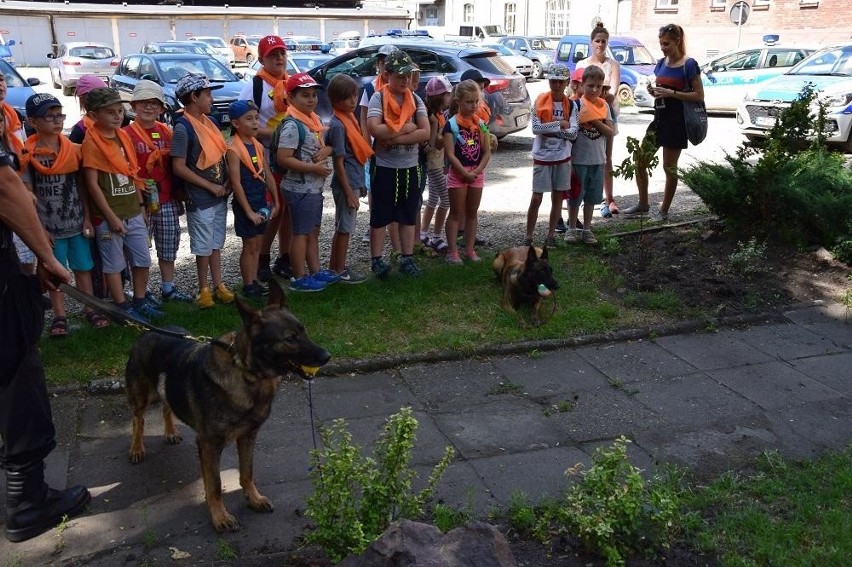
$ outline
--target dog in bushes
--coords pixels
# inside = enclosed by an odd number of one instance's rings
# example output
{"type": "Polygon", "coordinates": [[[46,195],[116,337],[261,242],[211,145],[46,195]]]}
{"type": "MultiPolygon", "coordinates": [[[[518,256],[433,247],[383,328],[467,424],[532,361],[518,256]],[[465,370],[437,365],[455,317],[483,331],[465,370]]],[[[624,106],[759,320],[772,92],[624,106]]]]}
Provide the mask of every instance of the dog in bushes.
{"type": "Polygon", "coordinates": [[[139,463],[146,457],[143,441],[145,412],[150,403],[162,398],[166,443],[176,444],[182,441],[176,426],[175,416],[195,430],[206,501],[215,531],[238,530],[239,524],[223,505],[219,466],[221,454],[226,444],[235,440],[238,452],[240,485],[251,509],[260,512],[271,512],[273,507],[270,501],[258,491],[253,478],[253,459],[257,433],[270,414],[272,400],[283,376],[294,375],[310,380],[330,358],[330,353],[309,338],[303,325],[286,307],[286,297],[275,280],[270,283],[270,302],[264,309],[256,310],[238,299],[236,303],[242,324],[238,330],[206,343],[150,331],[142,335],[132,348],[125,372],[127,398],[132,411],[132,438],[128,456],[131,463],[139,463]]]}
{"type": "Polygon", "coordinates": [[[516,315],[519,324],[527,326],[519,310],[523,306],[529,307],[532,314],[532,323],[537,326],[541,324],[541,309],[543,298],[550,297],[559,286],[553,275],[553,270],[548,261],[548,247],[540,248],[532,246],[519,246],[506,249],[497,254],[492,265],[495,274],[502,287],[501,306],[506,312],[516,315]]]}

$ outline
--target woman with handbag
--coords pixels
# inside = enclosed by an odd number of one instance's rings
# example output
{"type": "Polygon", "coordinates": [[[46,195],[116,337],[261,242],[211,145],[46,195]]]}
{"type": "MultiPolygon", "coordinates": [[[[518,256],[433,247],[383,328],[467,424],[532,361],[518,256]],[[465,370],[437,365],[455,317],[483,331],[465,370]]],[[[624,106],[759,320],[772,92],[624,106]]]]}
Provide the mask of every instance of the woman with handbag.
{"type": "MultiPolygon", "coordinates": [[[[659,44],[664,57],[658,61],[655,70],[656,84],[648,88],[651,95],[655,97],[654,119],[648,128],[643,145],[648,142],[649,136],[653,136],[653,144],[663,148],[663,167],[665,175],[665,192],[659,211],[652,216],[653,220],[664,221],[668,219],[668,212],[675,193],[678,181],[678,162],[681,152],[688,145],[687,126],[684,115],[685,103],[703,103],[704,96],[699,67],[695,60],[686,56],[684,29],[678,25],[669,24],[659,29],[659,44]]],[[[623,211],[624,215],[636,215],[649,212],[648,187],[649,182],[648,163],[638,162],[636,176],[639,198],[639,203],[623,211]]]]}

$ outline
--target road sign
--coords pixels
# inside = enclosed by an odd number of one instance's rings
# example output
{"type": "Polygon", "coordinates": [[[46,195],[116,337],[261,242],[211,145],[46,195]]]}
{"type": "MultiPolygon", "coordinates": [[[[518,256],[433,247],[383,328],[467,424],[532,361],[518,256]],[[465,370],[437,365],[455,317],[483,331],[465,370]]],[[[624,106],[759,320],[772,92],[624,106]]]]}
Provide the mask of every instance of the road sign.
{"type": "Polygon", "coordinates": [[[742,27],[746,22],[750,13],[751,6],[746,2],[741,0],[736,2],[731,8],[730,15],[731,22],[737,26],[738,33],[737,36],[737,48],[740,48],[740,43],[742,27]]]}

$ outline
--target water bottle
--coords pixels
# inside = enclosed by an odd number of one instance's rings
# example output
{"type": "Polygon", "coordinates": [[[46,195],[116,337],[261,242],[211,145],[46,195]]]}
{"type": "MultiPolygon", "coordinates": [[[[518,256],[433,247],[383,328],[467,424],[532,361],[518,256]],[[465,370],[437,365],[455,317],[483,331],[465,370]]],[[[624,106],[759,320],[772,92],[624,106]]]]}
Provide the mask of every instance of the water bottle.
{"type": "Polygon", "coordinates": [[[147,211],[150,214],[158,212],[160,208],[157,182],[152,179],[145,179],[145,199],[147,211]]]}
{"type": "Polygon", "coordinates": [[[605,200],[601,205],[600,208],[600,213],[603,218],[611,218],[612,214],[605,200]]]}
{"type": "Polygon", "coordinates": [[[270,215],[270,209],[267,207],[262,207],[255,212],[262,217],[263,221],[264,222],[265,222],[269,219],[270,215]]]}

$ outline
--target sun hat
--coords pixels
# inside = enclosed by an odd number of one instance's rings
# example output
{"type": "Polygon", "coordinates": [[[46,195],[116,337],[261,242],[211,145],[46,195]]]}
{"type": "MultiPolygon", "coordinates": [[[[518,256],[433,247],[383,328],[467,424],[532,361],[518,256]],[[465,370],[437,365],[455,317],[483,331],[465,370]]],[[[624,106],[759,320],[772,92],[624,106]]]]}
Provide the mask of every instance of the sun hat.
{"type": "Polygon", "coordinates": [[[545,79],[550,80],[565,81],[569,81],[571,77],[570,72],[567,66],[563,64],[559,63],[554,63],[550,68],[547,74],[545,75],[545,79]]]}
{"type": "Polygon", "coordinates": [[[204,74],[188,73],[177,81],[175,91],[177,98],[181,99],[190,93],[205,89],[209,89],[213,90],[223,88],[223,84],[212,85],[204,74]]]}
{"type": "Polygon", "coordinates": [[[25,108],[26,116],[32,118],[38,118],[43,117],[50,108],[62,107],[62,103],[53,95],[46,93],[39,93],[29,97],[26,101],[25,108]]]}
{"type": "Polygon", "coordinates": [[[104,88],[108,87],[105,81],[99,77],[91,74],[87,74],[79,77],[76,86],[76,92],[77,96],[83,96],[85,95],[94,89],[99,88],[104,88]]]}
{"type": "Polygon", "coordinates": [[[486,86],[490,85],[490,79],[484,77],[480,71],[476,69],[469,69],[461,75],[461,81],[470,80],[479,83],[484,82],[486,86]]]}
{"type": "Polygon", "coordinates": [[[230,119],[238,119],[246,113],[252,110],[258,110],[256,104],[251,100],[238,100],[231,103],[228,110],[230,119]]]}
{"type": "Polygon", "coordinates": [[[131,101],[140,101],[156,99],[164,105],[166,104],[165,98],[162,87],[158,84],[149,80],[140,80],[135,86],[132,92],[131,101]]]}
{"type": "Polygon", "coordinates": [[[258,44],[258,54],[261,59],[265,57],[270,53],[276,49],[282,49],[287,51],[286,44],[282,38],[276,35],[268,35],[261,39],[258,44]]]}
{"type": "Polygon", "coordinates": [[[571,74],[571,81],[582,82],[584,72],[584,68],[575,68],[575,69],[571,74]]]}
{"type": "Polygon", "coordinates": [[[287,81],[286,88],[287,93],[291,93],[298,88],[323,88],[307,73],[299,73],[290,76],[287,81]]]}
{"type": "Polygon", "coordinates": [[[397,46],[390,44],[385,44],[379,49],[378,54],[380,56],[385,57],[398,50],[397,46]]]}
{"type": "Polygon", "coordinates": [[[451,92],[452,88],[451,84],[447,78],[443,76],[434,76],[428,82],[426,88],[426,94],[430,96],[434,95],[438,95],[451,92]]]}
{"type": "Polygon", "coordinates": [[[403,51],[397,49],[387,56],[385,63],[385,70],[391,73],[398,74],[409,74],[418,69],[409,55],[403,51]]]}
{"type": "Polygon", "coordinates": [[[95,110],[118,103],[123,102],[118,92],[114,89],[106,87],[104,88],[97,88],[88,92],[86,96],[86,110],[95,110]]]}

